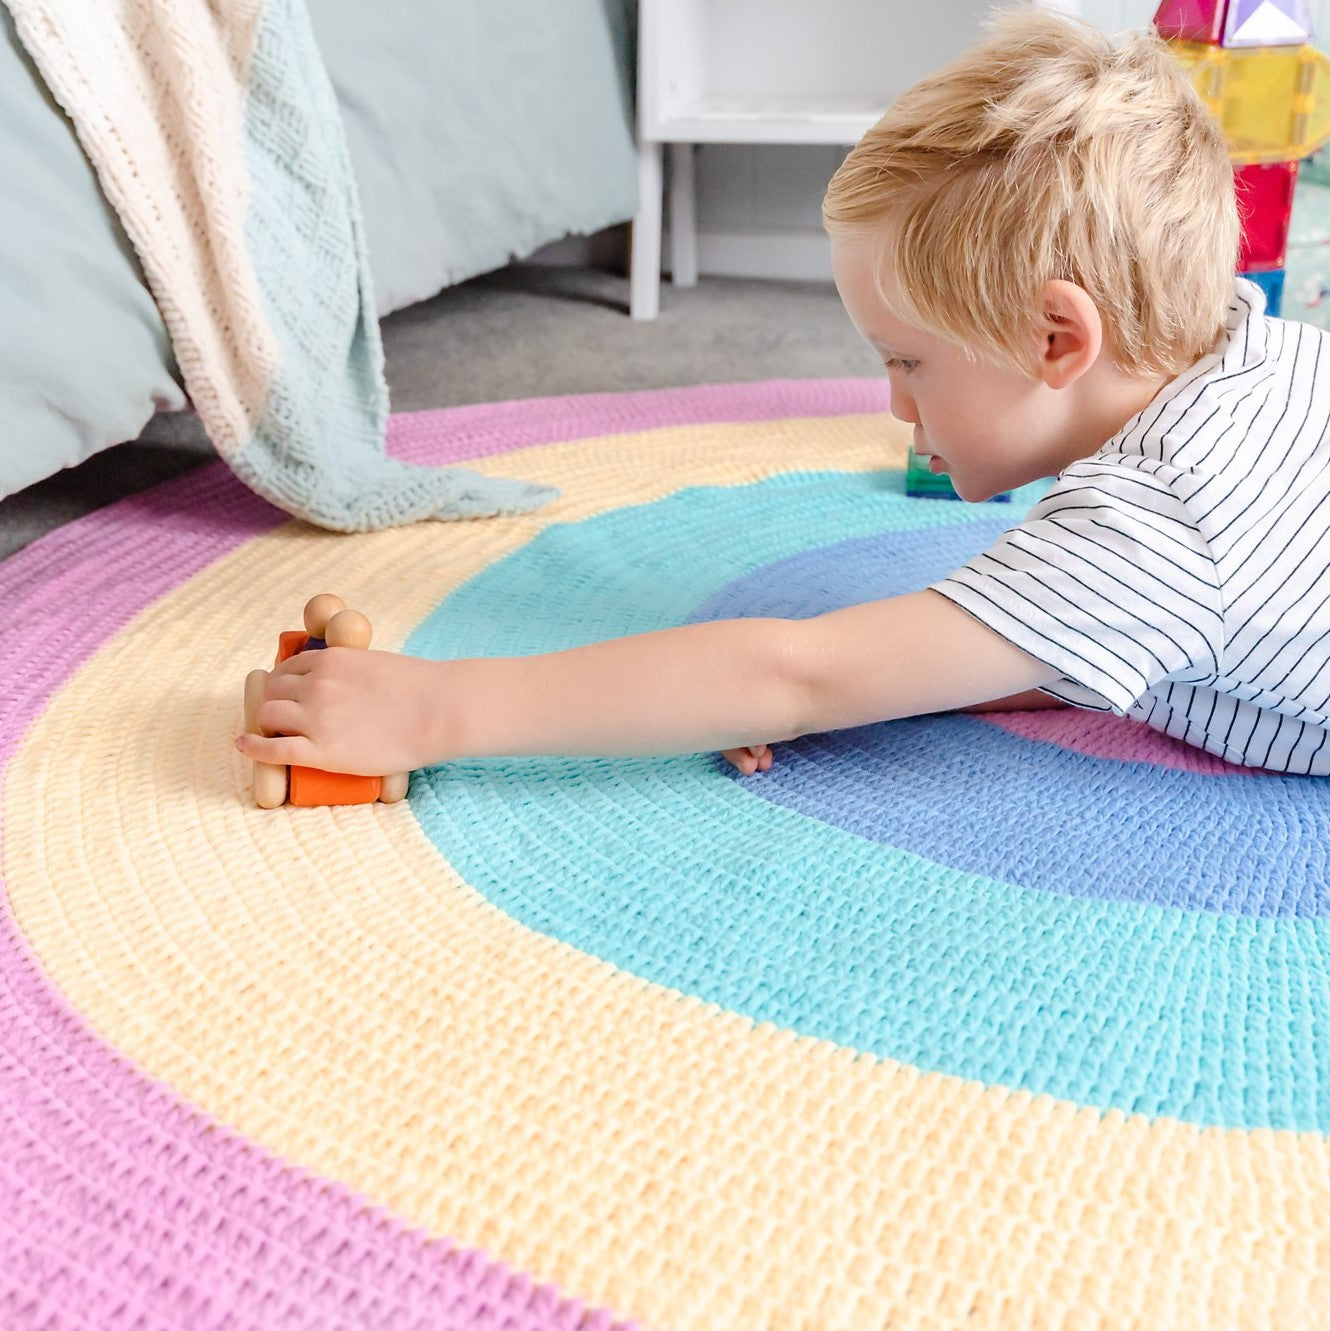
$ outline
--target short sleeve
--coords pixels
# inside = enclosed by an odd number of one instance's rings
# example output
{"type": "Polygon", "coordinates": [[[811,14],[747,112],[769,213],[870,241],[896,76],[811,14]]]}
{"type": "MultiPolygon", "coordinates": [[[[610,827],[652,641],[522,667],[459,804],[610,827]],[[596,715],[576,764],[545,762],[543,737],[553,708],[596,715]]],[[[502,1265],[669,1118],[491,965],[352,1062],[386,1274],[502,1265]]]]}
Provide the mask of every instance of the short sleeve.
{"type": "Polygon", "coordinates": [[[1005,533],[990,549],[932,587],[1025,652],[1059,671],[1064,678],[1047,691],[1079,705],[1125,713],[1150,689],[1166,681],[1199,683],[1216,675],[1223,641],[1223,601],[1211,548],[1159,464],[1143,458],[1106,461],[1098,457],[1072,466],[1022,523],[1005,533]]]}

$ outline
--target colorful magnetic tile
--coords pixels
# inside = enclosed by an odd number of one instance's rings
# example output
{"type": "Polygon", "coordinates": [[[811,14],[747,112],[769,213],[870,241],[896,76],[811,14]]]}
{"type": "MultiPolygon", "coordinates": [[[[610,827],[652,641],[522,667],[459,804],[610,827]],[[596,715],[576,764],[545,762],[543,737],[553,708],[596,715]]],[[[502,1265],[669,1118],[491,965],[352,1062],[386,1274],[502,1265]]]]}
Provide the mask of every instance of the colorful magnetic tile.
{"type": "Polygon", "coordinates": [[[1245,270],[1281,268],[1284,264],[1299,163],[1295,162],[1247,165],[1235,169],[1235,183],[1242,228],[1239,268],[1245,270]]]}
{"type": "Polygon", "coordinates": [[[1207,107],[1222,124],[1234,164],[1244,165],[1262,162],[1285,162],[1308,155],[1330,139],[1330,57],[1310,46],[1231,49],[1193,42],[1173,42],[1172,49],[1207,107]]]}
{"type": "Polygon", "coordinates": [[[931,473],[926,459],[922,457],[911,448],[908,455],[905,485],[906,493],[909,497],[926,498],[959,499],[947,475],[931,473]]]}
{"type": "Polygon", "coordinates": [[[1193,42],[1219,45],[1224,30],[1228,0],[1163,0],[1154,17],[1154,26],[1161,36],[1168,40],[1193,42]]]}
{"type": "Polygon", "coordinates": [[[1241,275],[1259,286],[1265,294],[1268,314],[1278,317],[1281,312],[1285,273],[1283,268],[1261,271],[1244,271],[1241,275]]]}
{"type": "MultiPolygon", "coordinates": [[[[911,447],[908,453],[905,484],[905,491],[908,497],[959,500],[959,496],[945,473],[934,473],[929,469],[928,462],[911,447]]],[[[992,497],[995,502],[1010,502],[1011,494],[1005,492],[992,497]]]]}
{"type": "Polygon", "coordinates": [[[1312,24],[1305,0],[1231,0],[1228,9],[1222,44],[1226,47],[1257,47],[1303,45],[1312,41],[1312,24]]]}

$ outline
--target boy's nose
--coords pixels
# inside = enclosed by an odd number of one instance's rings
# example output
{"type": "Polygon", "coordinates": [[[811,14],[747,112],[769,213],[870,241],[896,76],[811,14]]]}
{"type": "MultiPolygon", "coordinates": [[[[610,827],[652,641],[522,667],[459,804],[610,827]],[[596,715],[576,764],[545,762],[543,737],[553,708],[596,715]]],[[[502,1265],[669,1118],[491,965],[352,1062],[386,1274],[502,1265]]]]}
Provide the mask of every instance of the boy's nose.
{"type": "Polygon", "coordinates": [[[906,424],[916,425],[920,423],[918,414],[914,400],[907,392],[893,389],[890,394],[889,409],[896,418],[906,424]]]}

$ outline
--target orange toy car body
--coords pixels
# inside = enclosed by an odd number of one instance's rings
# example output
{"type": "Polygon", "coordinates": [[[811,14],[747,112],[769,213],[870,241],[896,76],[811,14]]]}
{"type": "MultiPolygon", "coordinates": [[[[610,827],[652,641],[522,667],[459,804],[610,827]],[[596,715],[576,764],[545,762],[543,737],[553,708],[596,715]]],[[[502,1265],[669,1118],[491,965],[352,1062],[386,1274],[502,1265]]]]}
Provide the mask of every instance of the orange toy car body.
{"type": "MultiPolygon", "coordinates": [[[[294,765],[284,767],[255,761],[254,795],[260,807],[271,808],[286,803],[303,807],[395,802],[406,795],[409,774],[401,773],[382,777],[343,774],[294,765]]],[[[314,634],[326,635],[336,646],[368,647],[372,631],[368,621],[356,612],[347,610],[341,599],[326,593],[312,599],[305,608],[306,629],[280,632],[275,666],[305,650],[314,634]]],[[[266,671],[251,671],[245,686],[245,729],[258,733],[257,713],[263,699],[266,671]]]]}
{"type": "MultiPolygon", "coordinates": [[[[374,803],[381,797],[382,777],[327,772],[317,769],[292,765],[288,769],[289,777],[287,804],[305,807],[374,803]]],[[[280,633],[275,666],[304,650],[311,634],[300,630],[287,630],[280,633]]]]}

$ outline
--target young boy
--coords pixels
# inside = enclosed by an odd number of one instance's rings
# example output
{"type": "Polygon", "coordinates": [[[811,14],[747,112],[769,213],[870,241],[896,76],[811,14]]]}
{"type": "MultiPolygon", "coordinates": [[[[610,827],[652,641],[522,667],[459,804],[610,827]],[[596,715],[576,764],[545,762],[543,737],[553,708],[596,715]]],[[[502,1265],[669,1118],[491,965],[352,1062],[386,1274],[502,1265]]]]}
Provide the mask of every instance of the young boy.
{"type": "Polygon", "coordinates": [[[272,673],[259,722],[274,738],[243,736],[236,743],[251,758],[365,773],[403,770],[471,754],[662,754],[719,748],[744,774],[770,766],[772,740],[929,712],[1044,697],[1127,715],[1235,762],[1299,773],[1330,772],[1330,335],[1265,317],[1259,290],[1233,277],[1239,235],[1232,175],[1222,136],[1161,43],[1141,36],[1116,48],[1092,27],[1031,8],[1002,15],[987,41],[902,96],[836,172],[824,204],[838,288],[851,319],[886,363],[894,415],[913,425],[915,447],[972,502],[1050,474],[1059,478],[1048,495],[990,550],[932,588],[799,621],[757,619],[699,624],[532,658],[435,662],[377,653],[332,650],[295,657],[272,673]]]}

